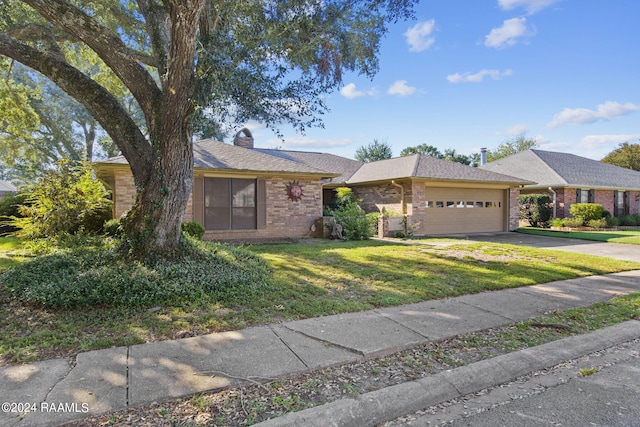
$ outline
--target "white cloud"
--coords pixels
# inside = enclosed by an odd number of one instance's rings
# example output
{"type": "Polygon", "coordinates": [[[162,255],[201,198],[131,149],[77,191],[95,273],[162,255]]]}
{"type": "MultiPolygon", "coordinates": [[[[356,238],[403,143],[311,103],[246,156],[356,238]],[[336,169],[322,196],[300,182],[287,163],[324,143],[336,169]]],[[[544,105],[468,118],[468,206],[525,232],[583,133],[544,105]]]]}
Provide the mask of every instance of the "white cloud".
{"type": "Polygon", "coordinates": [[[550,123],[547,124],[547,128],[556,128],[568,124],[573,124],[575,125],[591,123],[601,120],[608,120],[640,110],[640,106],[632,103],[621,104],[617,102],[607,101],[605,103],[598,105],[596,111],[583,108],[576,108],[574,109],[566,108],[561,112],[555,115],[550,123]]]}
{"type": "Polygon", "coordinates": [[[510,10],[514,9],[518,7],[524,7],[530,15],[540,11],[545,8],[554,4],[560,0],[498,0],[499,6],[504,10],[510,10]]]}
{"type": "Polygon", "coordinates": [[[353,144],[353,140],[347,138],[343,139],[321,139],[302,136],[296,136],[292,137],[286,137],[284,140],[276,138],[270,138],[263,143],[264,148],[273,147],[278,147],[283,150],[290,150],[303,148],[304,149],[326,149],[330,147],[344,147],[353,144]]]}
{"type": "Polygon", "coordinates": [[[627,142],[632,143],[640,138],[640,134],[602,134],[600,135],[589,135],[582,138],[581,142],[581,146],[589,150],[605,148],[612,152],[620,144],[627,142]]]}
{"type": "Polygon", "coordinates": [[[363,96],[366,94],[364,92],[356,90],[356,86],[354,83],[350,83],[340,89],[340,94],[349,99],[352,99],[363,96]]]}
{"type": "Polygon", "coordinates": [[[512,126],[505,130],[502,134],[510,136],[517,136],[522,134],[526,134],[529,130],[529,126],[523,123],[519,123],[521,124],[516,124],[512,126]]]}
{"type": "Polygon", "coordinates": [[[404,34],[410,47],[409,50],[413,52],[421,52],[431,47],[435,41],[435,37],[431,36],[435,28],[435,20],[432,20],[420,22],[407,30],[404,34]]]}
{"type": "Polygon", "coordinates": [[[451,83],[459,83],[470,82],[477,83],[482,81],[486,77],[490,77],[494,80],[498,80],[503,77],[512,75],[512,70],[508,69],[503,71],[492,69],[483,69],[476,73],[466,73],[462,74],[458,73],[452,74],[447,76],[447,80],[451,83]]]}
{"type": "Polygon", "coordinates": [[[517,43],[517,38],[531,35],[534,33],[526,28],[526,18],[521,17],[519,18],[514,18],[503,21],[503,25],[501,27],[492,29],[489,34],[485,38],[485,46],[498,49],[501,49],[505,47],[511,46],[517,43]]]}
{"type": "Polygon", "coordinates": [[[408,86],[406,80],[398,80],[392,84],[388,90],[388,93],[394,95],[405,96],[413,94],[416,90],[416,87],[408,86]]]}

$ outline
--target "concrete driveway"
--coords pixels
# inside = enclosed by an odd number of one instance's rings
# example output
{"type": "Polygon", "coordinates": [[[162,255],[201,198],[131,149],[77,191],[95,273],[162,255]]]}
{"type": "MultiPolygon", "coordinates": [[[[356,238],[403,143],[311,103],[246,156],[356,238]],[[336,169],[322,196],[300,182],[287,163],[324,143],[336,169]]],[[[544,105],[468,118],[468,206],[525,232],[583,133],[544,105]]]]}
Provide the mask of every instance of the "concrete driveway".
{"type": "Polygon", "coordinates": [[[514,232],[503,232],[505,233],[485,234],[472,234],[464,236],[455,236],[474,241],[483,241],[518,245],[588,254],[608,257],[616,259],[640,262],[640,245],[625,244],[598,242],[575,239],[540,236],[514,232]]]}

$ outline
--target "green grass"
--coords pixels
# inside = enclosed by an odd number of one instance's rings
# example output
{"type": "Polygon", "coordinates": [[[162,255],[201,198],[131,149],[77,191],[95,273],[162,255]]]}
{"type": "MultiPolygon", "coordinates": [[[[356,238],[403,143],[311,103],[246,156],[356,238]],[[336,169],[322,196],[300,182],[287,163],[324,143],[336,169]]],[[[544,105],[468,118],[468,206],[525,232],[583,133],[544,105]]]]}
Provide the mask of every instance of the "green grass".
{"type": "MultiPolygon", "coordinates": [[[[639,264],[585,255],[490,243],[456,244],[446,247],[410,246],[376,241],[354,242],[315,241],[311,243],[251,246],[247,249],[268,261],[274,271],[269,294],[245,298],[240,306],[207,299],[178,303],[168,303],[153,307],[128,308],[99,306],[85,308],[55,309],[24,305],[12,298],[0,286],[0,362],[24,362],[73,354],[82,351],[158,340],[179,338],[217,331],[232,330],[254,325],[368,309],[473,293],[488,290],[518,287],[557,280],[640,268],[639,264]]],[[[1,251],[15,250],[15,246],[1,251]]]]}
{"type": "Polygon", "coordinates": [[[12,237],[0,237],[0,273],[1,273],[8,268],[15,265],[18,265],[24,258],[19,255],[18,250],[22,247],[20,240],[16,238],[12,237]]]}
{"type": "Polygon", "coordinates": [[[529,227],[525,227],[517,230],[520,233],[554,237],[579,239],[586,240],[608,242],[614,243],[633,244],[640,245],[640,230],[626,230],[604,231],[565,231],[553,230],[529,227]]]}

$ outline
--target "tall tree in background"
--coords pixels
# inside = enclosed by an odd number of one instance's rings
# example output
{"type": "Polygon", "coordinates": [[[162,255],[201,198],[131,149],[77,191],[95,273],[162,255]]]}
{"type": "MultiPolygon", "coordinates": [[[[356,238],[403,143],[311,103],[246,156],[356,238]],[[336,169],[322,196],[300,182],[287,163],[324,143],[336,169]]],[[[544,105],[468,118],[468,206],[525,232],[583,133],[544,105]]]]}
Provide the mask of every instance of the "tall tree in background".
{"type": "Polygon", "coordinates": [[[421,144],[414,147],[407,147],[402,150],[400,154],[401,157],[406,156],[417,154],[429,156],[431,157],[442,158],[442,154],[439,149],[433,146],[426,144],[421,144]]]}
{"type": "Polygon", "coordinates": [[[602,162],[625,168],[631,169],[636,171],[640,171],[640,144],[637,143],[633,144],[626,142],[619,145],[619,147],[608,154],[601,160],[602,162]]]}
{"type": "Polygon", "coordinates": [[[358,147],[355,153],[355,159],[362,162],[371,162],[381,160],[388,159],[392,157],[392,150],[389,144],[385,141],[379,141],[375,138],[374,141],[367,145],[358,147]]]}
{"type": "Polygon", "coordinates": [[[487,150],[487,162],[489,162],[515,154],[533,148],[538,144],[535,138],[527,137],[526,132],[523,132],[507,141],[502,143],[495,150],[487,150]]]}
{"type": "Polygon", "coordinates": [[[0,164],[11,174],[14,181],[23,182],[32,182],[54,166],[59,159],[68,159],[78,161],[84,160],[89,161],[114,155],[119,153],[112,140],[106,135],[97,122],[82,105],[67,95],[49,80],[16,62],[8,69],[3,70],[5,75],[4,84],[8,87],[9,96],[15,96],[13,88],[18,87],[26,88],[26,106],[13,103],[4,106],[0,112],[5,118],[0,124],[0,164]],[[14,109],[25,109],[33,114],[28,127],[24,127],[21,117],[14,109]]]}
{"type": "Polygon", "coordinates": [[[472,163],[472,157],[457,153],[455,149],[449,148],[444,150],[444,153],[437,148],[433,146],[425,144],[422,144],[414,147],[407,147],[402,150],[400,154],[402,156],[407,156],[417,154],[423,155],[440,159],[459,163],[469,165],[472,163]]]}
{"type": "Polygon", "coordinates": [[[98,2],[86,0],[0,0],[0,54],[23,64],[47,77],[86,108],[113,140],[128,161],[137,190],[135,204],[122,221],[130,254],[140,257],[169,254],[179,249],[180,225],[193,183],[193,125],[205,121],[218,123],[242,123],[254,118],[273,128],[286,121],[300,130],[320,123],[318,116],[327,110],[322,95],[341,86],[343,71],[354,71],[371,77],[377,72],[379,43],[386,30],[386,23],[413,16],[413,2],[402,0],[337,1],[331,0],[292,0],[273,2],[258,0],[231,1],[219,0],[105,0],[98,2]],[[106,82],[89,76],[62,47],[69,45],[81,50],[89,50],[130,92],[144,116],[144,127],[137,123],[106,82]]]}

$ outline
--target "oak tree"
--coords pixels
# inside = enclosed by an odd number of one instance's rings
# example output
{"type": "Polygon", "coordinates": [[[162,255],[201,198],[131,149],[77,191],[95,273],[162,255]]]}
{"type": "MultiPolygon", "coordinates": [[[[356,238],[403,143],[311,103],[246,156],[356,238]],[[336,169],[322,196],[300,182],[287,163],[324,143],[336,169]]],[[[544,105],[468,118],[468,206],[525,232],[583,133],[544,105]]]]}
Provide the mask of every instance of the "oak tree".
{"type": "Polygon", "coordinates": [[[414,2],[407,0],[288,0],[282,1],[246,0],[105,0],[98,2],[86,0],[0,0],[0,55],[21,63],[47,77],[86,108],[113,140],[129,163],[137,191],[136,201],[123,220],[129,252],[138,257],[169,254],[179,248],[180,224],[193,184],[193,159],[192,140],[194,126],[211,131],[230,123],[241,123],[253,118],[275,129],[282,123],[290,123],[299,130],[321,123],[318,116],[327,111],[323,95],[341,86],[343,73],[348,70],[373,77],[378,68],[377,56],[380,41],[389,23],[412,16],[414,2]],[[68,46],[91,50],[132,95],[144,117],[143,125],[137,122],[105,83],[86,74],[68,53],[68,46]]]}

